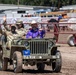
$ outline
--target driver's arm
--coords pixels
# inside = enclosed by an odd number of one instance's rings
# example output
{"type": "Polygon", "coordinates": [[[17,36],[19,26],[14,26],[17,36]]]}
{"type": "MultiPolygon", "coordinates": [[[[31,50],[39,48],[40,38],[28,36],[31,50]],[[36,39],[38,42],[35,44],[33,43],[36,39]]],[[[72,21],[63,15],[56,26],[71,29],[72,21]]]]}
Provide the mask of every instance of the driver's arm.
{"type": "Polygon", "coordinates": [[[39,32],[40,38],[44,38],[45,36],[45,30],[39,30],[39,32]]]}
{"type": "Polygon", "coordinates": [[[26,35],[27,40],[28,38],[32,38],[33,37],[29,34],[31,34],[29,30],[26,35]]]}

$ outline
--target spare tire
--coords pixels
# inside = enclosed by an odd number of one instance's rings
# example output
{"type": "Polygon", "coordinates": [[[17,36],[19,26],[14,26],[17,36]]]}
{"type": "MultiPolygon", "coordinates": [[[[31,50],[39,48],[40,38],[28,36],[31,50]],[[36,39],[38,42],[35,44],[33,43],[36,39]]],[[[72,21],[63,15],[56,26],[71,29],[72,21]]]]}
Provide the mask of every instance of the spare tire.
{"type": "Polygon", "coordinates": [[[68,45],[73,47],[74,45],[75,47],[74,40],[74,36],[73,35],[69,35],[67,39],[67,41],[68,45]]]}

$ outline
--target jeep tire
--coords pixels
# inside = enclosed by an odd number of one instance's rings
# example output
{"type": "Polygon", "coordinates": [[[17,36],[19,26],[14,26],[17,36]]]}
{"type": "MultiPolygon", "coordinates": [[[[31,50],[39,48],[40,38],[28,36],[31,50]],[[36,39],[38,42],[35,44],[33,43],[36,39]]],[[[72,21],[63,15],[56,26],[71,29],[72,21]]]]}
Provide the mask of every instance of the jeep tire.
{"type": "Polygon", "coordinates": [[[13,65],[14,71],[15,73],[19,73],[22,72],[22,56],[21,52],[16,51],[15,53],[14,51],[13,58],[13,65]]]}
{"type": "Polygon", "coordinates": [[[39,71],[43,71],[45,68],[45,64],[43,63],[37,63],[37,68],[39,71]]]}
{"type": "Polygon", "coordinates": [[[62,60],[60,51],[56,51],[55,55],[56,55],[57,58],[54,60],[52,60],[52,68],[54,72],[60,72],[62,64],[62,60]]]}

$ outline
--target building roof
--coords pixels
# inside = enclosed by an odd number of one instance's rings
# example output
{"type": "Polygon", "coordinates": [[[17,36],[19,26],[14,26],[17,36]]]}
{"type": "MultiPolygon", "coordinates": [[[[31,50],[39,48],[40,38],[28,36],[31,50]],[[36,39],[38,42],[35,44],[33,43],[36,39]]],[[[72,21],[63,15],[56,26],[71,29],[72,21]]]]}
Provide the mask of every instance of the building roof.
{"type": "Polygon", "coordinates": [[[76,5],[69,5],[65,6],[61,6],[63,7],[59,9],[61,10],[67,10],[76,9],[76,5]]]}
{"type": "Polygon", "coordinates": [[[58,11],[56,12],[51,12],[45,13],[41,13],[40,16],[42,16],[47,15],[45,16],[51,15],[55,15],[66,14],[68,12],[66,11],[58,11]]]}

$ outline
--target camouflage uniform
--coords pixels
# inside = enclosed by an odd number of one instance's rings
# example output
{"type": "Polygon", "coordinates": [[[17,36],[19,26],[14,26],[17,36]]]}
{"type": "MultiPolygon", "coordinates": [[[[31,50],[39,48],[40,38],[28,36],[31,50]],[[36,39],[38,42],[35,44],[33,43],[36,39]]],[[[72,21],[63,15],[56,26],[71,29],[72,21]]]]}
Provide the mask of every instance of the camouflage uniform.
{"type": "Polygon", "coordinates": [[[3,38],[1,40],[2,42],[5,41],[7,47],[11,48],[11,41],[17,37],[18,37],[18,34],[14,34],[12,33],[10,28],[8,26],[6,21],[4,21],[2,27],[3,25],[3,30],[2,28],[0,32],[2,36],[1,38],[3,38]],[[16,36],[16,37],[15,38],[15,36],[16,36]]]}
{"type": "Polygon", "coordinates": [[[1,24],[0,31],[0,38],[1,42],[5,40],[6,33],[7,31],[7,26],[6,28],[7,22],[5,21],[4,21],[2,26],[1,24]]]}
{"type": "MultiPolygon", "coordinates": [[[[23,36],[26,37],[24,36],[27,31],[25,31],[27,30],[23,28],[17,29],[16,30],[17,34],[13,34],[11,31],[10,29],[9,31],[9,29],[6,22],[4,22],[3,25],[4,25],[4,29],[1,31],[5,33],[4,34],[7,39],[6,46],[10,48],[11,48],[11,43],[13,39],[22,38],[23,36]]],[[[20,22],[16,22],[18,23],[22,23],[21,20],[20,22]]],[[[14,26],[16,26],[15,24],[14,26]]]]}
{"type": "Polygon", "coordinates": [[[18,29],[15,31],[19,34],[18,35],[22,37],[23,36],[27,33],[27,30],[23,28],[19,29],[18,29]]]}
{"type": "MultiPolygon", "coordinates": [[[[25,36],[28,30],[27,31],[24,27],[20,27],[22,28],[16,29],[16,31],[18,34],[18,35],[22,37],[25,36]]],[[[17,21],[16,24],[23,24],[22,21],[17,21]]]]}

